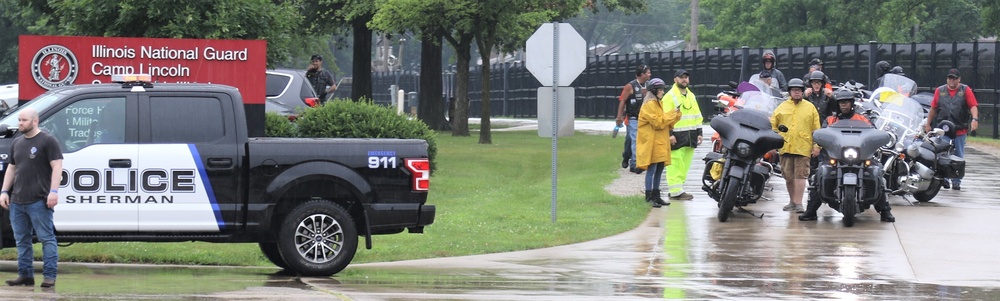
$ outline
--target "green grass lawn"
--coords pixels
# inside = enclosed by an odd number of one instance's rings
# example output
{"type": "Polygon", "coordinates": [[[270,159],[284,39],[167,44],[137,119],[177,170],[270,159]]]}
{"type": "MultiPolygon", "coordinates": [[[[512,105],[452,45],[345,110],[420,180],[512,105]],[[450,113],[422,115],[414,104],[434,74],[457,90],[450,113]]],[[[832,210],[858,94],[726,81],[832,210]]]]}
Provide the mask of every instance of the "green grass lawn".
{"type": "MultiPolygon", "coordinates": [[[[491,253],[539,248],[573,243],[610,236],[637,227],[644,219],[650,208],[638,197],[624,198],[610,195],[603,188],[616,178],[622,140],[578,133],[574,136],[560,138],[558,145],[558,192],[557,221],[551,223],[551,138],[538,137],[536,130],[515,132],[493,132],[493,145],[478,145],[478,137],[453,137],[447,132],[438,134],[439,150],[428,203],[437,207],[435,223],[425,228],[425,234],[402,234],[374,236],[372,250],[364,250],[364,239],[359,239],[359,251],[353,263],[374,262],[491,253]]],[[[271,266],[254,244],[168,243],[80,243],[60,248],[60,261],[271,266]]],[[[0,260],[15,260],[16,254],[14,247],[0,250],[0,260]]],[[[40,258],[41,248],[36,244],[36,258],[40,258]]]]}

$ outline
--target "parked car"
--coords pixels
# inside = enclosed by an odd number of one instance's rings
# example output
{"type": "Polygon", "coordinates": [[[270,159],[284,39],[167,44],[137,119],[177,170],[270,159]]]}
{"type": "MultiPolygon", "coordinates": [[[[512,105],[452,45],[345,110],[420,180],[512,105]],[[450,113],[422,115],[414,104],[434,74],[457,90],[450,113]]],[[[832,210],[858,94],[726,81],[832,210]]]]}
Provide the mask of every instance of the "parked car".
{"type": "Polygon", "coordinates": [[[288,69],[274,69],[266,71],[266,101],[265,108],[266,112],[274,112],[294,120],[297,116],[300,110],[310,107],[314,107],[320,104],[319,99],[306,79],[304,70],[288,69]]]}
{"type": "Polygon", "coordinates": [[[16,107],[18,102],[18,90],[19,84],[6,84],[4,85],[0,85],[0,113],[4,112],[11,108],[16,107]]]}

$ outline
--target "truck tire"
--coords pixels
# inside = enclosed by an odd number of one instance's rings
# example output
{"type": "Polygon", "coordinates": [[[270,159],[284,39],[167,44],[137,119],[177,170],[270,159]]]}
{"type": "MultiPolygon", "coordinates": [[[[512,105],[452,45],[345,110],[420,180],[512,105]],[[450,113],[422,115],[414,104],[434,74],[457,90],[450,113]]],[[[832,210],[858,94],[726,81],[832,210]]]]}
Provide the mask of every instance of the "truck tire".
{"type": "Polygon", "coordinates": [[[283,260],[289,270],[303,276],[329,276],[337,273],[344,269],[352,260],[356,251],[358,239],[354,222],[350,215],[340,206],[332,202],[321,200],[313,200],[297,206],[288,213],[280,224],[277,246],[283,260]]]}
{"type": "Polygon", "coordinates": [[[278,244],[276,243],[259,242],[258,244],[260,249],[267,259],[274,264],[279,267],[284,269],[288,269],[288,265],[284,262],[278,249],[278,244]]]}

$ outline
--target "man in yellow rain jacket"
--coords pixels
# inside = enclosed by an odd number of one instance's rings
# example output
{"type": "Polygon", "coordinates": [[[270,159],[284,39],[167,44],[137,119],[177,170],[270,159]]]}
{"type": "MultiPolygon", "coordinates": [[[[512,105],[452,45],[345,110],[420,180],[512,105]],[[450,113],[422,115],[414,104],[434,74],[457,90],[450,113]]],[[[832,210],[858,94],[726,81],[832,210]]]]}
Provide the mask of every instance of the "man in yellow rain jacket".
{"type": "Polygon", "coordinates": [[[780,152],[780,162],[790,198],[789,204],[783,207],[784,211],[795,211],[799,213],[805,212],[802,203],[803,195],[807,186],[807,179],[810,173],[810,158],[819,155],[819,148],[813,142],[812,133],[820,128],[820,121],[818,112],[815,105],[807,101],[803,101],[804,83],[801,79],[795,78],[788,82],[788,90],[790,98],[781,103],[775,110],[771,118],[772,128],[782,136],[785,142],[780,152]]]}
{"type": "Polygon", "coordinates": [[[702,143],[702,128],[703,118],[694,94],[688,87],[690,82],[689,73],[685,69],[680,69],[675,72],[674,85],[662,99],[663,110],[666,112],[679,110],[681,115],[679,120],[672,129],[670,138],[671,148],[671,164],[667,166],[665,179],[668,187],[670,200],[689,200],[694,199],[692,195],[684,191],[683,185],[686,181],[692,162],[695,147],[702,143]]]}

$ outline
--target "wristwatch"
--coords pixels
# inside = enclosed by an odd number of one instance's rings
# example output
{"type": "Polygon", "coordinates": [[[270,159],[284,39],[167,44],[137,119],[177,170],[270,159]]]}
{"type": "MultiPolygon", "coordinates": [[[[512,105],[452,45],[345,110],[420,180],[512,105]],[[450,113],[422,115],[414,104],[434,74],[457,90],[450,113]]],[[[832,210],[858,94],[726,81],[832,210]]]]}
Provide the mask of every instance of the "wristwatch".
{"type": "Polygon", "coordinates": [[[976,118],[972,118],[972,121],[977,121],[980,119],[976,118]]]}

